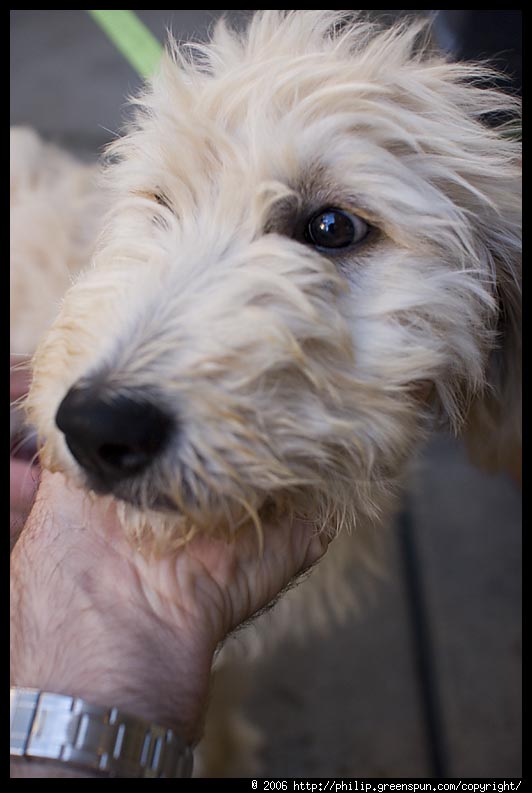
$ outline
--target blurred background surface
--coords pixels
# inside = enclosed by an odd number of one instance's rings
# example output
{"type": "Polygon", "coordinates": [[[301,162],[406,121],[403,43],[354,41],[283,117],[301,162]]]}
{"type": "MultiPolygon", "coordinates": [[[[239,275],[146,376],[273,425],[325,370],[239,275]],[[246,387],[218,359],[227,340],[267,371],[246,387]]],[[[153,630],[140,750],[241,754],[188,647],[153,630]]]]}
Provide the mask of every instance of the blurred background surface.
{"type": "MultiPolygon", "coordinates": [[[[290,644],[260,664],[257,685],[247,711],[267,736],[262,759],[268,777],[425,777],[443,774],[454,777],[513,777],[521,775],[521,492],[508,476],[485,476],[470,465],[460,444],[446,436],[439,436],[429,445],[414,473],[407,506],[391,535],[389,576],[377,586],[373,601],[358,615],[305,646],[290,644]]],[[[11,124],[34,126],[44,137],[89,160],[120,130],[125,97],[138,89],[141,81],[84,10],[34,11],[11,11],[11,124]]],[[[438,39],[443,46],[467,56],[507,50],[507,61],[520,75],[520,12],[476,11],[439,20],[438,39]],[[506,44],[468,37],[467,30],[503,30],[506,21],[506,44]],[[486,15],[471,27],[464,14],[486,15]]],[[[204,38],[221,11],[140,11],[138,15],[161,41],[170,26],[177,39],[204,38]]],[[[430,14],[434,12],[369,11],[390,18],[399,13],[430,14]]],[[[249,11],[228,11],[241,22],[249,11]]]]}

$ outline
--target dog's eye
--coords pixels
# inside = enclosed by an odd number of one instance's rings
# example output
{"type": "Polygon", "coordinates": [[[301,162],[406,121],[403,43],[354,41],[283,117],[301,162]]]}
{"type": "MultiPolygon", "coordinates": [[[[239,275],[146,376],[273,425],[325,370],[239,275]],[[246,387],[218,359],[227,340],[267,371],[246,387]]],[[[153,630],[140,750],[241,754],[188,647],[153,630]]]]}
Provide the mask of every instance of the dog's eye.
{"type": "Polygon", "coordinates": [[[338,249],[345,248],[360,242],[366,237],[369,231],[369,226],[364,220],[341,209],[335,208],[326,208],[315,214],[308,222],[305,232],[305,241],[322,249],[338,249]]]}

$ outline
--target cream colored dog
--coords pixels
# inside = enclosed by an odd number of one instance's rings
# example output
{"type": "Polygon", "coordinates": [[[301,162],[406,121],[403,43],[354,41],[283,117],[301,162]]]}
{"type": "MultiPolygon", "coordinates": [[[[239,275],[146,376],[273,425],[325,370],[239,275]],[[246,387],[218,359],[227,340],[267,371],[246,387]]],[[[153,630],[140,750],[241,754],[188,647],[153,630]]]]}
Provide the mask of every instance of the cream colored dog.
{"type": "Polygon", "coordinates": [[[18,130],[12,136],[13,345],[17,352],[28,352],[55,312],[52,298],[63,293],[73,272],[83,267],[35,353],[28,416],[42,440],[42,464],[65,472],[89,490],[118,498],[125,531],[144,548],[167,554],[194,531],[226,533],[251,520],[260,538],[263,516],[286,510],[313,520],[318,530],[340,535],[312,577],[251,626],[257,640],[329,617],[349,604],[348,573],[366,551],[376,524],[386,523],[410,460],[432,427],[443,424],[464,435],[479,460],[491,466],[505,466],[520,444],[520,143],[505,129],[486,125],[499,114],[516,116],[519,103],[490,86],[493,75],[484,67],[449,63],[423,45],[421,23],[381,29],[356,16],[325,11],[260,11],[242,34],[219,24],[209,45],[179,46],[171,40],[159,74],[135,102],[128,132],[108,148],[103,178],[93,186],[92,171],[41,143],[31,132],[18,130]]]}

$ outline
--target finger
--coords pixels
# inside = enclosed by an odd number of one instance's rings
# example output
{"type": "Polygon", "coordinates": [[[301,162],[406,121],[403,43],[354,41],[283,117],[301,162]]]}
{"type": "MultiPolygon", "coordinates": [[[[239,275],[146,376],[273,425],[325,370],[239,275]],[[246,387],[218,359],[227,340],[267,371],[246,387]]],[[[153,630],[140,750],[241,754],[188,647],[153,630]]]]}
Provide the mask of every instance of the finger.
{"type": "Polygon", "coordinates": [[[27,393],[31,379],[31,373],[29,369],[29,359],[22,358],[15,356],[10,356],[10,401],[14,401],[27,393]]]}
{"type": "Polygon", "coordinates": [[[12,511],[24,514],[30,510],[39,481],[39,466],[30,464],[24,460],[11,458],[10,465],[10,507],[12,511]]]}
{"type": "Polygon", "coordinates": [[[331,538],[325,531],[317,531],[315,526],[305,522],[301,529],[303,537],[295,539],[301,549],[305,549],[300,572],[305,572],[322,559],[328,548],[331,538]]]}

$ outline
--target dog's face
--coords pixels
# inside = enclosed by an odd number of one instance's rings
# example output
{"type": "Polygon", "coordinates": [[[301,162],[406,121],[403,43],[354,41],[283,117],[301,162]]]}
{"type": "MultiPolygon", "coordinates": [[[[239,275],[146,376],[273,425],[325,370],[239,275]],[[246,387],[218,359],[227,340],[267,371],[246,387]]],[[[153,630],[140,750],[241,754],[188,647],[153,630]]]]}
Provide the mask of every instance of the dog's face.
{"type": "Polygon", "coordinates": [[[486,387],[491,351],[497,346],[501,304],[510,323],[515,323],[514,276],[518,266],[519,234],[518,143],[482,127],[482,115],[515,107],[500,94],[465,81],[481,74],[434,58],[412,55],[415,29],[378,33],[361,21],[342,26],[329,12],[267,12],[256,17],[246,35],[238,37],[219,26],[211,47],[201,49],[193,65],[175,49],[150,91],[139,100],[136,118],[127,135],[111,147],[106,181],[112,205],[95,262],[67,294],[60,316],[36,354],[29,414],[45,441],[44,462],[132,505],[125,519],[130,523],[192,524],[209,531],[254,520],[269,506],[289,507],[335,529],[379,512],[379,499],[393,486],[414,446],[434,416],[444,416],[459,428],[476,396],[486,387]]]}

